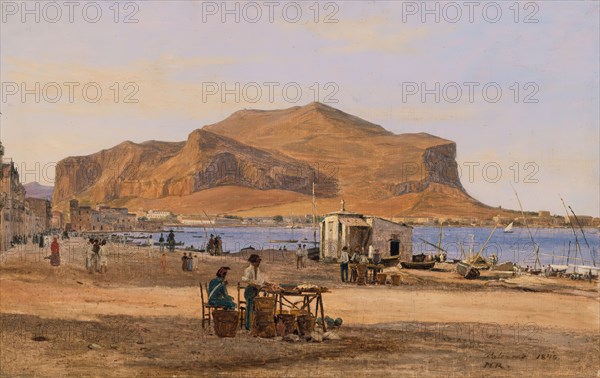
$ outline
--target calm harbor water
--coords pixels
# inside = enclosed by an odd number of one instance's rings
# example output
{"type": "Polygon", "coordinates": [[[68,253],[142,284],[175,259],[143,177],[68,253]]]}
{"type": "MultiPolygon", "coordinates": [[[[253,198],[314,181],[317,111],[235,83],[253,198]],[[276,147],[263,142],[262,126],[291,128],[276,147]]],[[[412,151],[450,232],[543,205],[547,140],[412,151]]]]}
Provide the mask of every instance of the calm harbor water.
{"type": "MultiPolygon", "coordinates": [[[[177,242],[185,242],[184,247],[204,248],[210,234],[221,235],[224,251],[236,252],[243,248],[252,246],[256,249],[273,249],[286,248],[294,251],[298,240],[311,248],[314,237],[312,227],[291,229],[283,227],[241,227],[209,228],[179,227],[174,229],[177,242]]],[[[532,228],[531,231],[534,242],[539,246],[541,264],[566,264],[568,259],[571,264],[592,265],[592,258],[600,266],[597,253],[600,248],[600,236],[597,228],[585,228],[584,232],[590,247],[588,248],[580,231],[576,230],[581,250],[575,257],[575,238],[570,228],[532,228]]],[[[483,250],[483,255],[487,257],[491,254],[496,254],[500,262],[509,261],[532,265],[535,257],[534,253],[535,249],[526,228],[514,228],[514,233],[505,233],[499,227],[483,250]]],[[[491,228],[471,227],[445,227],[443,231],[441,245],[448,253],[448,259],[460,258],[461,249],[466,252],[471,248],[475,253],[479,252],[492,230],[491,228]]],[[[440,229],[436,227],[415,227],[413,234],[413,254],[434,252],[436,249],[423,241],[438,245],[440,229]]],[[[152,233],[153,243],[158,243],[160,233],[152,233]]],[[[150,235],[147,233],[133,233],[129,236],[150,235]]],[[[166,239],[169,230],[165,230],[163,234],[166,239]]],[[[316,239],[318,242],[319,236],[317,231],[316,239]]]]}

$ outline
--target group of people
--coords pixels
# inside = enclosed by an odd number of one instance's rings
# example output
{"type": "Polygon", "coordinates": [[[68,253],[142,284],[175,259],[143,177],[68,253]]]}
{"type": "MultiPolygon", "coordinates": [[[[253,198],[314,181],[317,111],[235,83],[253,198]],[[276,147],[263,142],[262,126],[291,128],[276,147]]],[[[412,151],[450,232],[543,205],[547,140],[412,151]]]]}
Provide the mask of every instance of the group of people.
{"type": "Polygon", "coordinates": [[[352,269],[350,281],[348,277],[349,273],[349,263],[364,265],[371,263],[376,265],[381,263],[381,254],[379,249],[374,249],[371,244],[368,248],[368,254],[362,249],[358,247],[354,248],[352,256],[350,258],[349,249],[347,246],[343,246],[340,258],[341,282],[353,282],[357,280],[358,269],[352,269]]]}
{"type": "Polygon", "coordinates": [[[221,239],[220,235],[216,235],[210,234],[210,238],[207,243],[206,250],[210,255],[222,255],[223,251],[222,239],[221,239]]]}
{"type": "MultiPolygon", "coordinates": [[[[246,310],[245,327],[248,331],[251,326],[251,316],[254,306],[254,300],[264,286],[272,286],[272,284],[268,283],[265,276],[259,267],[262,259],[258,254],[252,254],[248,259],[249,266],[244,271],[241,281],[245,283],[244,297],[246,302],[246,310]]],[[[223,308],[227,310],[233,310],[237,307],[233,297],[228,294],[227,289],[227,282],[226,277],[230,267],[223,266],[216,272],[216,277],[211,280],[208,286],[208,303],[209,305],[223,308]]]]}
{"type": "Polygon", "coordinates": [[[298,246],[296,252],[296,264],[297,270],[298,270],[306,268],[306,260],[308,257],[308,253],[305,245],[298,244],[298,246]]]}
{"type": "Polygon", "coordinates": [[[182,263],[182,270],[185,271],[193,271],[198,269],[197,261],[197,257],[196,259],[190,251],[189,256],[188,257],[187,253],[184,253],[181,259],[182,263]]]}

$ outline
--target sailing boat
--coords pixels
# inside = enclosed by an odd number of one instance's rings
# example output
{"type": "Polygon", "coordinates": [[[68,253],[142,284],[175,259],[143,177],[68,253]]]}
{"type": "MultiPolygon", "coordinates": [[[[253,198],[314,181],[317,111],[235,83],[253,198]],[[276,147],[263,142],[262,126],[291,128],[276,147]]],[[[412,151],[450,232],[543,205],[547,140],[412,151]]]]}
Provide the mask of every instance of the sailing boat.
{"type": "Polygon", "coordinates": [[[513,222],[512,222],[504,229],[504,233],[513,233],[513,222]]]}

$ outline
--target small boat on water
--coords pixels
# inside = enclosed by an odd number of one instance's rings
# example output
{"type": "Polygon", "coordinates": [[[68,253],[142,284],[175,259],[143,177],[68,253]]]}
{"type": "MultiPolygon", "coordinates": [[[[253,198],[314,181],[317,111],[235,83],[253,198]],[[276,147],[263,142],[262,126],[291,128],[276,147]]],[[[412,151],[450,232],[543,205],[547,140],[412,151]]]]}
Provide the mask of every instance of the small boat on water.
{"type": "Polygon", "coordinates": [[[515,232],[513,230],[513,222],[512,222],[504,229],[504,233],[511,233],[515,232]]]}
{"type": "Polygon", "coordinates": [[[296,239],[294,240],[269,240],[269,243],[298,243],[298,240],[296,239]]]}

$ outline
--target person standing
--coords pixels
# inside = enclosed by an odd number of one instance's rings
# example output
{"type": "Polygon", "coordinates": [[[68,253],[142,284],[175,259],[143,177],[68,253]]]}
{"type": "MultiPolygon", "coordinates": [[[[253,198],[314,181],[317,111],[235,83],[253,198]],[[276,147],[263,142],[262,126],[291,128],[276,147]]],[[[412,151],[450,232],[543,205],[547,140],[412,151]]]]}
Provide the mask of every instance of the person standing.
{"type": "Polygon", "coordinates": [[[296,263],[297,270],[301,269],[302,265],[302,253],[301,244],[298,244],[296,252],[296,258],[297,256],[296,263]]]}
{"type": "Polygon", "coordinates": [[[251,324],[251,315],[253,311],[254,298],[257,296],[263,286],[270,285],[265,279],[264,275],[259,268],[261,261],[261,256],[252,253],[248,259],[250,265],[246,268],[242,277],[242,281],[246,283],[247,285],[244,292],[244,297],[246,301],[246,321],[245,326],[246,330],[250,330],[251,324]]]}
{"type": "Polygon", "coordinates": [[[340,260],[341,264],[340,263],[341,273],[341,278],[342,282],[348,282],[348,274],[349,256],[347,251],[348,249],[345,245],[342,249],[340,260]]]}
{"type": "Polygon", "coordinates": [[[186,271],[187,266],[187,262],[188,256],[187,258],[187,253],[184,252],[184,253],[181,259],[182,263],[182,271],[186,271]]]}
{"type": "Polygon", "coordinates": [[[166,268],[167,264],[166,257],[166,253],[163,252],[162,254],[161,261],[161,268],[163,273],[166,273],[166,268]]]}
{"type": "Polygon", "coordinates": [[[51,244],[51,248],[50,246],[51,252],[50,261],[51,265],[56,267],[60,266],[60,248],[57,237],[54,237],[53,241],[51,244]]]}
{"type": "Polygon", "coordinates": [[[170,252],[174,252],[175,248],[175,236],[173,230],[170,230],[170,232],[167,238],[167,240],[168,248],[170,252]]]}
{"type": "Polygon", "coordinates": [[[301,262],[302,264],[301,266],[304,270],[306,267],[306,261],[308,257],[308,252],[304,243],[302,246],[302,258],[301,262]]]}
{"type": "Polygon", "coordinates": [[[163,253],[164,251],[164,242],[165,240],[163,234],[161,233],[159,240],[159,247],[160,253],[163,253]]]}
{"type": "Polygon", "coordinates": [[[103,239],[100,245],[99,258],[100,256],[100,273],[107,273],[108,255],[109,253],[107,244],[106,240],[103,239]]]}
{"type": "Polygon", "coordinates": [[[152,234],[149,234],[147,241],[148,251],[148,257],[152,257],[152,251],[153,243],[152,234]]]}
{"type": "Polygon", "coordinates": [[[99,241],[98,239],[94,239],[92,247],[92,262],[91,271],[94,273],[99,272],[99,254],[100,250],[99,241]]]}

